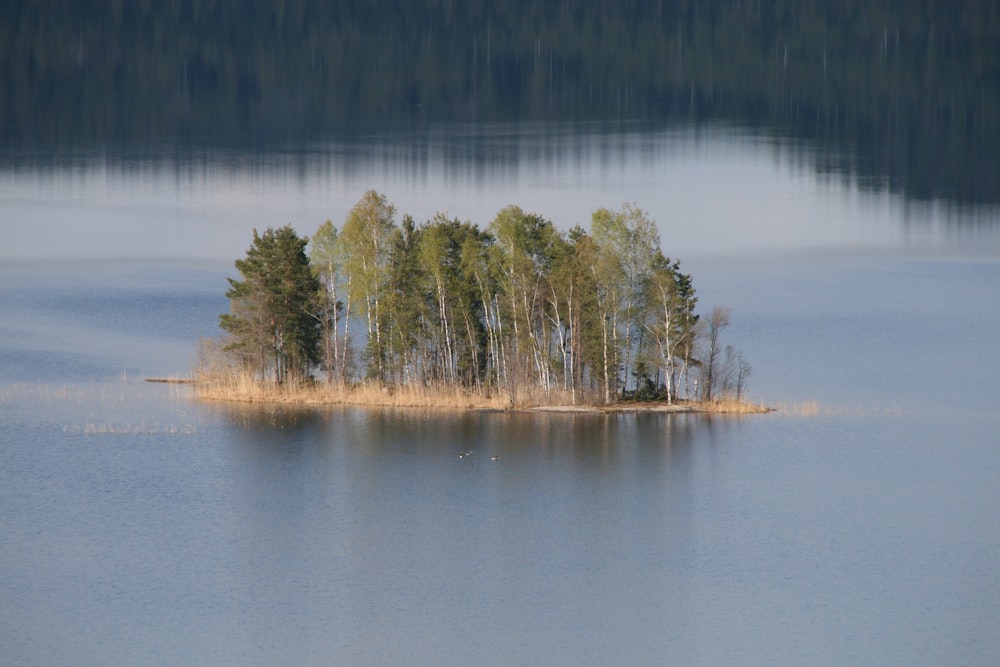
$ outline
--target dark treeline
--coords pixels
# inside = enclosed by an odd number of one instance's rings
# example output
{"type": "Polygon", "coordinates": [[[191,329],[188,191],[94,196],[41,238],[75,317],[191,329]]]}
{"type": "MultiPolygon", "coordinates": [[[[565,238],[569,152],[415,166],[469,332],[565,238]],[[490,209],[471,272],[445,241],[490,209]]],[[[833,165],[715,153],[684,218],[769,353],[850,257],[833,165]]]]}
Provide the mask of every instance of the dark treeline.
{"type": "Polygon", "coordinates": [[[246,258],[235,262],[242,278],[230,281],[231,311],[221,317],[230,374],[277,386],[321,375],[336,387],[371,380],[384,387],[458,387],[481,396],[502,396],[511,404],[540,399],[606,403],[625,397],[660,400],[741,398],[751,369],[738,351],[722,344],[719,335],[729,322],[728,309],[717,308],[705,319],[694,313],[697,300],[691,278],[662,253],[654,221],[633,205],[594,211],[589,232],[578,226],[563,234],[542,216],[509,205],[485,228],[440,214],[419,225],[408,215],[398,225],[395,208],[383,196],[371,190],[354,206],[340,229],[328,221],[307,241],[288,227],[257,234],[246,258]]]}
{"type": "Polygon", "coordinates": [[[384,0],[286,1],[172,0],[133,2],[118,0],[7,0],[0,15],[0,141],[12,149],[59,149],[113,145],[156,147],[164,142],[225,142],[252,149],[276,137],[315,136],[374,121],[415,123],[472,120],[646,119],[685,122],[722,121],[812,141],[823,147],[817,168],[853,174],[858,182],[920,198],[941,198],[960,203],[1000,202],[1000,183],[995,156],[1000,153],[1000,5],[980,0],[879,1],[705,0],[601,0],[388,2],[384,0]]]}

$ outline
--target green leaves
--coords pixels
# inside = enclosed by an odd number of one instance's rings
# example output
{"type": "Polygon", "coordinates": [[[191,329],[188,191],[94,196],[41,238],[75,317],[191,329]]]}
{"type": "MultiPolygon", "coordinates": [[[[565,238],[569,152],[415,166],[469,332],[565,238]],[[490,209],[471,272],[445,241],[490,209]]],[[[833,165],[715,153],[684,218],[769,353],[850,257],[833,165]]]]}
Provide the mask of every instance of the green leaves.
{"type": "Polygon", "coordinates": [[[230,312],[220,317],[220,325],[229,335],[227,349],[260,379],[272,377],[276,383],[307,376],[319,365],[330,381],[348,382],[363,376],[388,384],[445,384],[483,393],[503,393],[515,401],[561,391],[563,399],[606,400],[642,389],[646,394],[678,399],[687,367],[703,363],[695,358],[696,298],[691,278],[661,252],[658,228],[648,214],[631,204],[594,211],[591,233],[578,226],[563,234],[546,218],[511,205],[501,210],[485,232],[473,223],[439,215],[418,226],[409,215],[397,227],[394,207],[383,194],[371,190],[353,207],[340,231],[329,220],[318,228],[306,257],[307,238],[299,238],[290,226],[256,233],[245,257],[235,262],[242,279],[229,281],[230,312]],[[354,373],[350,319],[352,305],[365,313],[367,324],[364,373],[354,373]]]}
{"type": "Polygon", "coordinates": [[[261,379],[272,377],[278,385],[292,378],[299,379],[308,377],[312,368],[318,361],[319,330],[314,307],[314,296],[320,287],[304,251],[308,238],[299,238],[290,225],[277,230],[269,228],[261,235],[254,229],[253,242],[245,257],[234,263],[243,280],[229,279],[230,287],[226,294],[230,301],[230,313],[220,316],[220,325],[231,337],[227,348],[238,352],[242,362],[261,379]]]}
{"type": "Polygon", "coordinates": [[[389,261],[391,235],[395,229],[395,208],[384,195],[370,189],[351,210],[340,234],[339,243],[345,260],[344,269],[351,278],[348,282],[348,298],[356,306],[364,307],[367,317],[368,343],[368,355],[372,363],[370,375],[375,378],[385,378],[386,370],[386,323],[382,307],[386,297],[390,270],[389,261]]]}

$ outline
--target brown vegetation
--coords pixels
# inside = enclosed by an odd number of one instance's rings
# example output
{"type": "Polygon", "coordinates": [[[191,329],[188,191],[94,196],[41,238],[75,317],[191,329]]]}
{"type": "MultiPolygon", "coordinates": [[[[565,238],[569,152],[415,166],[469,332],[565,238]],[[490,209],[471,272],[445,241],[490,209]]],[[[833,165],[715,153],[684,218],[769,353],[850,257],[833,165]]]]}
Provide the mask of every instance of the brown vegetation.
{"type": "Polygon", "coordinates": [[[670,404],[658,401],[644,401],[640,402],[620,401],[598,408],[605,412],[669,412],[692,413],[727,414],[741,415],[748,414],[758,414],[772,412],[775,408],[733,398],[727,398],[713,401],[680,401],[670,404]]]}
{"type": "Polygon", "coordinates": [[[733,400],[678,402],[669,405],[659,401],[617,401],[606,405],[586,404],[573,404],[571,395],[561,391],[545,392],[529,386],[512,399],[508,393],[485,395],[470,391],[456,385],[392,386],[371,382],[353,384],[310,382],[276,384],[272,382],[263,382],[250,373],[203,374],[194,381],[196,394],[202,400],[301,405],[341,405],[486,410],[518,410],[527,409],[552,412],[642,412],[754,414],[773,410],[761,405],[733,400]]]}
{"type": "Polygon", "coordinates": [[[251,374],[235,372],[223,375],[200,375],[195,384],[196,394],[200,399],[260,403],[279,403],[309,405],[344,405],[505,410],[528,407],[566,400],[561,392],[551,392],[549,399],[529,391],[519,393],[512,402],[508,394],[486,395],[467,390],[460,386],[443,384],[423,386],[408,385],[394,386],[371,381],[356,383],[333,383],[305,382],[276,384],[272,382],[262,382],[251,374]]]}
{"type": "Polygon", "coordinates": [[[220,315],[222,338],[203,342],[199,364],[201,397],[258,402],[512,409],[560,405],[614,405],[617,410],[641,409],[624,401],[650,401],[647,411],[663,402],[674,411],[759,412],[742,401],[750,368],[740,352],[721,342],[720,333],[730,324],[729,308],[715,308],[706,323],[701,322],[691,277],[681,272],[680,263],[663,255],[655,222],[631,203],[616,211],[600,208],[592,216],[590,233],[578,226],[563,234],[546,218],[509,205],[485,228],[439,214],[421,226],[406,215],[400,228],[394,221],[395,207],[381,194],[370,189],[354,207],[340,230],[327,220],[310,241],[287,226],[255,235],[245,258],[234,262],[242,278],[229,280],[230,312],[220,315]],[[363,320],[352,328],[351,312],[364,314],[363,320]]]}
{"type": "Polygon", "coordinates": [[[853,407],[824,405],[815,400],[795,403],[785,403],[778,405],[773,409],[785,415],[797,417],[838,417],[853,416],[858,417],[881,416],[899,416],[903,414],[901,407],[897,406],[883,407],[865,407],[859,406],[853,407]]]}

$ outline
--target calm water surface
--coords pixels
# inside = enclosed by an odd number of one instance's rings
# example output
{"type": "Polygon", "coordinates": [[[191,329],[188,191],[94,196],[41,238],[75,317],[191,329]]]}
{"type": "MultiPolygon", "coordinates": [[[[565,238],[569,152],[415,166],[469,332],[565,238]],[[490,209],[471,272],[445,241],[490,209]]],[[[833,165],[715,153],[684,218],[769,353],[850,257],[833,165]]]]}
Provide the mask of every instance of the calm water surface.
{"type": "Polygon", "coordinates": [[[906,202],[811,168],[809,149],[734,131],[490,127],[414,138],[376,136],[298,146],[263,157],[230,156],[135,163],[91,156],[71,165],[7,166],[0,174],[0,422],[0,664],[753,664],[988,665],[1000,658],[1000,526],[1000,458],[996,332],[1000,330],[1000,246],[996,211],[906,202]],[[214,334],[232,264],[248,247],[251,228],[290,223],[307,235],[329,217],[337,223],[370,186],[422,221],[440,209],[484,225],[508,202],[545,214],[563,228],[588,221],[592,209],[633,200],[659,221],[665,249],[692,273],[704,310],[720,304],[734,308],[729,338],[753,364],[752,394],[785,410],[746,418],[646,415],[586,416],[337,409],[300,412],[199,404],[181,387],[143,383],[141,377],[186,373],[198,338],[214,334]]]}

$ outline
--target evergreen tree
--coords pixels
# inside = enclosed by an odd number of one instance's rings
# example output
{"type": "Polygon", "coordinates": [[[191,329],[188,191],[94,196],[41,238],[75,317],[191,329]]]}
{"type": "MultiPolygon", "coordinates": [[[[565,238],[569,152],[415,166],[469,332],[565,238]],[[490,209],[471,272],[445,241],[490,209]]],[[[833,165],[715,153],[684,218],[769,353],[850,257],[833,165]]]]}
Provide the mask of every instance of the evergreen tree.
{"type": "Polygon", "coordinates": [[[488,243],[488,237],[474,224],[453,219],[439,213],[420,230],[419,257],[424,286],[423,292],[432,298],[433,306],[427,310],[438,361],[438,379],[470,386],[479,384],[486,361],[486,351],[489,345],[486,330],[484,305],[481,292],[476,285],[474,263],[477,255],[488,243]]]}
{"type": "Polygon", "coordinates": [[[719,334],[729,323],[729,309],[717,308],[707,323],[699,323],[692,279],[660,251],[657,229],[647,214],[629,203],[616,212],[601,208],[593,213],[591,233],[578,226],[563,235],[549,220],[511,205],[501,210],[487,229],[440,214],[418,227],[409,215],[396,227],[394,207],[381,194],[370,190],[352,209],[340,233],[329,220],[316,231],[307,260],[307,238],[299,238],[289,226],[255,235],[245,258],[235,263],[243,279],[229,281],[230,312],[221,316],[221,326],[229,335],[226,347],[257,380],[277,384],[308,377],[313,368],[322,367],[330,381],[351,382],[348,364],[348,322],[352,303],[367,312],[367,376],[392,386],[456,386],[486,394],[501,392],[513,403],[563,391],[575,404],[580,398],[608,402],[630,394],[673,401],[687,394],[689,368],[698,368],[698,394],[703,401],[742,392],[751,368],[738,351],[721,346],[719,334]],[[634,391],[625,384],[634,376],[634,391]]]}
{"type": "Polygon", "coordinates": [[[567,238],[568,252],[564,253],[555,267],[552,282],[561,294],[568,320],[568,353],[564,352],[568,358],[572,396],[574,400],[595,389],[594,383],[603,377],[599,369],[603,369],[603,352],[602,343],[603,321],[594,269],[598,264],[598,249],[594,240],[582,227],[576,226],[569,231],[567,238]]]}
{"type": "Polygon", "coordinates": [[[320,326],[314,310],[315,296],[319,289],[318,281],[312,272],[304,250],[309,238],[300,238],[289,225],[277,230],[269,228],[261,235],[254,230],[252,244],[244,258],[234,263],[243,280],[228,279],[231,286],[226,295],[230,300],[230,313],[220,315],[220,325],[231,337],[226,349],[235,352],[249,370],[262,380],[271,376],[276,384],[309,377],[312,367],[319,362],[320,326]]]}
{"type": "Polygon", "coordinates": [[[400,227],[393,229],[390,237],[388,290],[383,310],[388,321],[388,348],[391,352],[387,359],[387,375],[394,378],[396,384],[422,382],[427,368],[425,350],[427,314],[427,295],[423,288],[424,283],[423,270],[419,263],[417,253],[422,231],[417,228],[412,216],[406,214],[400,227]]]}

